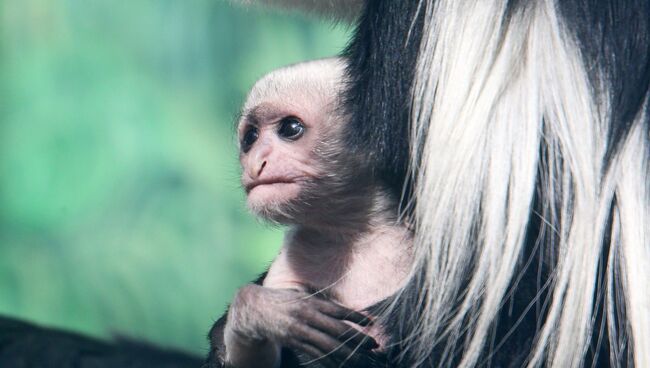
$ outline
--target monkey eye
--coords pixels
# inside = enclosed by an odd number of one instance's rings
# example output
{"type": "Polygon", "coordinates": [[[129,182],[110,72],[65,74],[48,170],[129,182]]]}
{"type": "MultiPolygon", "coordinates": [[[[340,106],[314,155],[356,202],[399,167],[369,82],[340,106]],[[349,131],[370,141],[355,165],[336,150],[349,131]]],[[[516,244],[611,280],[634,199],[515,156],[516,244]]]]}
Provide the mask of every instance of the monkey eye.
{"type": "Polygon", "coordinates": [[[294,117],[286,117],[280,121],[279,126],[277,132],[280,137],[284,139],[294,141],[300,138],[304,134],[305,128],[302,122],[298,119],[294,117]]]}
{"type": "Polygon", "coordinates": [[[255,143],[259,136],[259,133],[257,128],[253,126],[250,126],[245,132],[243,137],[241,141],[241,149],[244,153],[248,152],[254,143],[255,143]]]}

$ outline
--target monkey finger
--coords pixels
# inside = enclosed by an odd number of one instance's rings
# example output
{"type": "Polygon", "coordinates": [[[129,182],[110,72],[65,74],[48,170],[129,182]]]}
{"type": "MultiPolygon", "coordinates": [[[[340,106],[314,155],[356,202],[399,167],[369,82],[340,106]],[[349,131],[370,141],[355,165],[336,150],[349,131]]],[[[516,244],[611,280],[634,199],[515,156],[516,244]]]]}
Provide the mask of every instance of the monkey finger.
{"type": "Polygon", "coordinates": [[[336,318],[340,320],[346,320],[352,322],[361,326],[365,326],[372,325],[373,321],[367,316],[359,312],[352,310],[333,302],[326,300],[319,300],[316,304],[318,310],[332,317],[336,318]]]}
{"type": "Polygon", "coordinates": [[[357,346],[369,351],[378,348],[380,345],[374,338],[367,334],[354,328],[349,328],[346,332],[339,336],[339,340],[350,346],[357,347],[357,346]]]}
{"type": "Polygon", "coordinates": [[[378,347],[379,345],[373,338],[361,331],[346,323],[315,311],[310,310],[304,312],[303,317],[307,324],[334,337],[339,341],[351,346],[360,346],[366,349],[371,350],[378,347]]]}
{"type": "Polygon", "coordinates": [[[307,350],[317,349],[318,352],[323,353],[318,356],[314,356],[315,359],[319,357],[325,360],[332,360],[339,363],[346,361],[357,361],[362,354],[369,353],[369,350],[360,346],[350,346],[327,334],[317,329],[304,325],[299,327],[295,327],[294,332],[288,342],[288,347],[309,353],[307,350]],[[310,346],[314,349],[306,349],[305,346],[310,346]]]}

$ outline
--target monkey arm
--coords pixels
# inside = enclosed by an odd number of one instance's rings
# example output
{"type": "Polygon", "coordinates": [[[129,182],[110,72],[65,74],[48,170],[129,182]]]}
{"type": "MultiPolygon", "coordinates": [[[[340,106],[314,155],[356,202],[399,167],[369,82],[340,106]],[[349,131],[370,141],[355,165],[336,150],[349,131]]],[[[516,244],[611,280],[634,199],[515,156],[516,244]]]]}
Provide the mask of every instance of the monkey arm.
{"type": "Polygon", "coordinates": [[[369,319],[361,314],[324,299],[294,290],[268,288],[257,285],[247,285],[240,290],[234,300],[226,317],[219,320],[214,326],[210,336],[212,346],[209,363],[211,367],[271,367],[284,365],[283,357],[280,353],[280,348],[286,348],[306,356],[326,367],[348,366],[357,367],[366,366],[370,356],[374,355],[371,350],[377,347],[377,343],[370,337],[362,333],[344,321],[348,321],[358,325],[369,325],[369,319]]]}
{"type": "Polygon", "coordinates": [[[208,368],[237,367],[276,367],[281,361],[279,347],[274,344],[269,340],[265,339],[252,339],[228,329],[228,337],[226,337],[226,328],[229,311],[227,311],[212,327],[209,335],[211,348],[208,360],[208,368]],[[228,357],[232,359],[227,359],[226,339],[228,342],[228,357]]]}
{"type": "MultiPolygon", "coordinates": [[[[206,364],[208,368],[220,368],[225,367],[226,348],[225,347],[225,338],[224,334],[229,310],[227,309],[225,313],[213,324],[208,335],[210,343],[210,350],[206,364]]],[[[266,277],[268,271],[264,271],[256,280],[251,283],[254,285],[261,285],[266,277]]]]}
{"type": "Polygon", "coordinates": [[[226,367],[241,368],[247,367],[264,368],[279,367],[282,362],[280,345],[268,338],[254,338],[246,335],[236,330],[226,327],[224,331],[224,343],[226,347],[226,367]]]}

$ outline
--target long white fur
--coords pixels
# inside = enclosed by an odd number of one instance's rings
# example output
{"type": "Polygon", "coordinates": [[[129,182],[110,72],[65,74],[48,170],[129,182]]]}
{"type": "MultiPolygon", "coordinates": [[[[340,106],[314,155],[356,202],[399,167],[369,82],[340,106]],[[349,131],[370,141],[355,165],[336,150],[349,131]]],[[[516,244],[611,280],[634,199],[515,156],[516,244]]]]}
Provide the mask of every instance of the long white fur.
{"type": "MultiPolygon", "coordinates": [[[[648,173],[649,139],[640,127],[642,116],[608,171],[604,166],[605,142],[609,120],[608,91],[594,92],[572,36],[561,22],[552,1],[531,2],[504,24],[505,1],[425,0],[427,12],[413,94],[412,142],[423,142],[423,147],[413,145],[413,157],[421,151],[420,164],[411,169],[417,180],[416,236],[417,262],[413,275],[423,279],[426,314],[413,334],[411,349],[422,361],[429,356],[432,346],[444,342],[448,345],[438,364],[449,367],[455,345],[464,344],[465,348],[460,367],[476,366],[481,352],[487,346],[489,329],[514,277],[514,268],[523,251],[525,231],[531,209],[538,166],[543,174],[544,219],[560,238],[556,247],[557,266],[552,275],[550,310],[540,329],[528,366],[581,367],[593,329],[592,323],[598,263],[612,201],[616,194],[617,237],[612,240],[606,293],[615,293],[615,284],[623,285],[630,331],[617,331],[613,323],[609,323],[610,335],[628,335],[635,349],[634,362],[637,367],[649,367],[650,305],[650,238],[648,173]],[[548,146],[550,159],[541,161],[539,149],[542,139],[548,146]],[[462,298],[461,309],[454,309],[454,299],[462,298]],[[472,275],[465,290],[463,282],[467,274],[472,275]],[[464,331],[468,333],[466,341],[457,341],[464,331]],[[560,203],[558,214],[551,205],[560,203]]],[[[616,296],[610,295],[608,309],[612,311],[616,296]]]]}
{"type": "Polygon", "coordinates": [[[632,132],[616,162],[618,168],[610,174],[618,182],[615,188],[618,204],[617,209],[619,233],[615,240],[621,249],[622,259],[621,282],[623,286],[628,308],[627,312],[633,339],[632,344],[635,352],[634,359],[635,367],[650,367],[650,200],[650,148],[648,132],[642,128],[639,122],[644,119],[648,120],[648,116],[639,116],[636,126],[632,132]]]}

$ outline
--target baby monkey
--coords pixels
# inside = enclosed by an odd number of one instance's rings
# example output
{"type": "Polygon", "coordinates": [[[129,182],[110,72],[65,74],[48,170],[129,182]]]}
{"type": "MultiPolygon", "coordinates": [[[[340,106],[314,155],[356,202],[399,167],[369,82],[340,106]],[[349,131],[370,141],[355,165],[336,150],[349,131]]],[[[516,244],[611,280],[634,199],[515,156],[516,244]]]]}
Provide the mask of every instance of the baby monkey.
{"type": "Polygon", "coordinates": [[[346,127],[346,116],[341,107],[341,92],[345,86],[344,61],[334,58],[297,64],[274,71],[257,81],[247,97],[238,126],[243,185],[247,195],[247,205],[254,214],[272,222],[288,226],[283,247],[267,272],[258,282],[245,286],[238,291],[226,315],[216,323],[211,332],[211,363],[217,367],[291,367],[302,365],[333,367],[380,367],[391,333],[372,321],[380,305],[402,286],[412,266],[411,231],[397,220],[398,204],[363,161],[363,157],[346,146],[345,134],[355,134],[346,127]]]}

